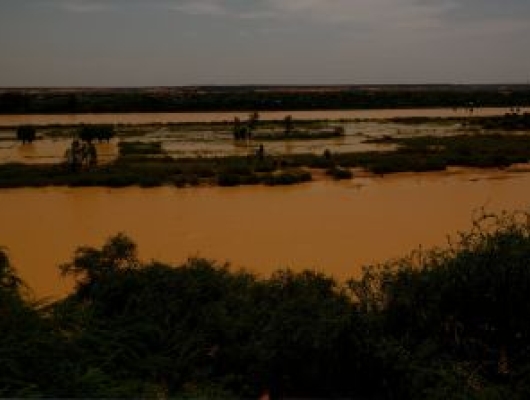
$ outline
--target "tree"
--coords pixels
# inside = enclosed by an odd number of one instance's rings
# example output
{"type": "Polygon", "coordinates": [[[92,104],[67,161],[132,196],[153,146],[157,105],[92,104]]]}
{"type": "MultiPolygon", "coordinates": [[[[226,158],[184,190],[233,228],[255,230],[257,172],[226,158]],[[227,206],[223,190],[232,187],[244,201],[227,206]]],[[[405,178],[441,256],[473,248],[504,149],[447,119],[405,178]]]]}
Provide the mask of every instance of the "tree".
{"type": "Polygon", "coordinates": [[[241,121],[240,118],[236,117],[235,117],[234,121],[233,134],[235,140],[239,140],[241,139],[242,131],[241,121]]]}
{"type": "Polygon", "coordinates": [[[17,140],[22,141],[23,144],[28,143],[32,143],[36,138],[36,128],[30,125],[24,125],[18,127],[16,132],[17,140]]]}
{"type": "Polygon", "coordinates": [[[119,270],[133,269],[138,267],[137,250],[136,244],[123,234],[119,234],[110,238],[100,250],[90,247],[81,247],[77,249],[73,260],[60,266],[61,273],[65,276],[70,275],[76,277],[80,290],[84,288],[90,291],[91,286],[109,275],[119,270]]]}
{"type": "Polygon", "coordinates": [[[105,140],[108,141],[115,136],[114,125],[83,125],[79,131],[78,135],[81,140],[89,143],[95,140],[101,141],[105,140]]]}
{"type": "Polygon", "coordinates": [[[250,114],[249,119],[247,123],[246,136],[242,139],[250,139],[252,138],[253,130],[257,127],[259,120],[260,116],[259,116],[258,112],[254,112],[250,114]]]}
{"type": "Polygon", "coordinates": [[[293,119],[292,115],[289,115],[284,118],[285,135],[288,136],[292,131],[294,127],[293,119]]]}
{"type": "Polygon", "coordinates": [[[249,128],[252,130],[256,128],[259,121],[260,117],[258,112],[254,112],[250,114],[248,122],[249,128]]]}

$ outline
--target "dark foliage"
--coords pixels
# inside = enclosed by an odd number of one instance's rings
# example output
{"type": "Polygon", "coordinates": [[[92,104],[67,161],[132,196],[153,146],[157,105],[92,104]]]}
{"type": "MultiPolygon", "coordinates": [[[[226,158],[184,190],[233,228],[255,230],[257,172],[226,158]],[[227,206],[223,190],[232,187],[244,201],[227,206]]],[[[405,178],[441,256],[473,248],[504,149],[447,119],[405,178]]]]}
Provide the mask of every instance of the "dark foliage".
{"type": "Polygon", "coordinates": [[[341,285],[321,273],[280,271],[265,279],[202,259],[192,259],[180,266],[138,262],[135,243],[122,234],[110,239],[102,248],[80,247],[71,261],[61,266],[62,273],[75,276],[77,285],[71,296],[45,307],[31,302],[4,252],[0,252],[0,356],[0,395],[4,397],[143,397],[256,398],[265,393],[275,398],[434,399],[527,399],[530,392],[530,308],[527,296],[530,289],[530,231],[526,214],[497,215],[485,215],[476,221],[473,231],[461,235],[451,247],[418,254],[380,266],[367,268],[361,278],[341,285]]]}
{"type": "Polygon", "coordinates": [[[115,136],[114,125],[83,125],[80,129],[78,135],[80,139],[86,142],[91,142],[96,140],[100,141],[109,141],[115,136]]]}
{"type": "Polygon", "coordinates": [[[254,156],[234,156],[215,158],[187,158],[175,159],[165,156],[160,142],[120,142],[120,157],[112,163],[95,167],[80,173],[73,173],[63,165],[40,165],[6,164],[0,165],[0,187],[13,187],[59,185],[82,186],[157,186],[171,184],[178,186],[209,184],[228,186],[260,184],[292,184],[311,180],[311,175],[307,168],[327,169],[329,175],[341,179],[351,178],[349,168],[360,167],[377,174],[408,172],[441,171],[451,166],[490,168],[502,168],[518,163],[526,163],[530,158],[530,141],[528,134],[485,134],[443,137],[382,138],[373,140],[397,145],[397,150],[382,152],[338,153],[326,152],[322,155],[310,154],[300,154],[272,156],[260,151],[254,156]]]}
{"type": "Polygon", "coordinates": [[[485,215],[476,221],[473,231],[461,235],[451,247],[419,254],[366,270],[362,278],[341,285],[321,273],[281,271],[265,279],[202,259],[192,259],[177,268],[155,262],[144,264],[137,260],[135,243],[122,234],[110,239],[102,248],[80,247],[71,261],[61,266],[62,273],[75,276],[77,287],[69,297],[45,307],[31,302],[4,252],[0,252],[0,356],[0,395],[7,397],[143,397],[257,398],[266,392],[273,397],[383,399],[526,399],[530,391],[530,306],[527,298],[530,287],[530,231],[526,214],[497,215],[485,215]]]}
{"type": "Polygon", "coordinates": [[[530,130],[530,113],[518,114],[520,113],[509,113],[502,117],[491,117],[472,120],[472,123],[480,126],[485,129],[489,129],[506,130],[510,131],[513,130],[530,130]]]}
{"type": "Polygon", "coordinates": [[[36,138],[36,128],[30,125],[23,125],[25,126],[20,126],[17,128],[16,135],[17,140],[21,141],[23,143],[32,143],[36,138]]]}
{"type": "Polygon", "coordinates": [[[138,141],[132,142],[123,142],[123,141],[118,144],[120,156],[136,156],[155,155],[159,155],[163,154],[162,146],[161,142],[142,142],[138,141]]]}
{"type": "Polygon", "coordinates": [[[302,87],[264,87],[237,87],[165,88],[80,90],[74,93],[60,90],[36,90],[32,91],[6,90],[0,92],[0,113],[95,113],[124,112],[203,111],[236,110],[244,111],[267,110],[304,110],[349,109],[460,107],[469,108],[471,103],[475,106],[521,107],[530,105],[530,93],[527,85],[498,86],[448,85],[420,86],[349,86],[311,89],[302,87]]]}
{"type": "Polygon", "coordinates": [[[350,179],[353,177],[353,173],[348,169],[334,166],[326,171],[326,174],[332,176],[334,179],[339,180],[343,180],[350,179]]]}

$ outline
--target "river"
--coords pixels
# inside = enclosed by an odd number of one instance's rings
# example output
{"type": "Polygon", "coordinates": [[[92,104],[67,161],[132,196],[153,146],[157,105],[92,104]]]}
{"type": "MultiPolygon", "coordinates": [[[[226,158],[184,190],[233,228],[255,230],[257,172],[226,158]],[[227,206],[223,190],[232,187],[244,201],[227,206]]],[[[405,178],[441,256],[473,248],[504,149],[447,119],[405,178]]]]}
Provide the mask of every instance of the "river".
{"type": "Polygon", "coordinates": [[[0,244],[6,247],[14,265],[37,297],[61,297],[72,289],[72,280],[59,277],[57,265],[71,258],[78,245],[101,246],[107,237],[123,231],[138,243],[141,259],[180,263],[190,256],[199,256],[232,263],[235,268],[243,267],[266,276],[278,268],[290,267],[296,270],[308,268],[326,272],[342,280],[359,274],[363,265],[405,255],[419,246],[427,247],[446,244],[447,236],[470,227],[472,216],[482,206],[490,211],[527,209],[530,202],[530,172],[453,170],[445,173],[403,174],[381,178],[357,178],[347,182],[322,181],[290,187],[191,188],[181,189],[167,187],[151,189],[62,188],[0,190],[0,244]]]}
{"type": "MultiPolygon", "coordinates": [[[[236,116],[242,119],[248,118],[248,113],[236,112],[202,112],[198,113],[132,113],[86,114],[14,115],[0,115],[0,127],[10,127],[28,124],[37,126],[56,125],[102,124],[128,124],[132,125],[155,124],[233,121],[236,116]]],[[[333,110],[311,111],[264,111],[259,113],[261,120],[282,120],[289,114],[296,120],[329,120],[352,119],[384,119],[402,117],[458,117],[503,115],[510,112],[509,108],[475,108],[471,114],[468,109],[437,108],[433,109],[387,109],[365,110],[333,110]]],[[[530,108],[522,108],[520,112],[529,112],[530,108]]]]}

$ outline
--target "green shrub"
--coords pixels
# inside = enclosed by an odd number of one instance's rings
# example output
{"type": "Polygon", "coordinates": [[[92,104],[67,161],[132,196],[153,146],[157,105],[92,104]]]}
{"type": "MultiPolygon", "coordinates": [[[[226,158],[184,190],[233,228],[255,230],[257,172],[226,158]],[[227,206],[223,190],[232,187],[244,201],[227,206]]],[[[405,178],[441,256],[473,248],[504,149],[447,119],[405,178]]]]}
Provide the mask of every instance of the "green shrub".
{"type": "Polygon", "coordinates": [[[240,175],[228,173],[220,173],[217,178],[217,182],[219,186],[237,186],[241,184],[242,180],[240,176],[240,175]]]}
{"type": "Polygon", "coordinates": [[[307,182],[312,180],[312,176],[309,172],[305,171],[297,170],[291,170],[289,171],[282,171],[279,173],[271,174],[267,175],[262,178],[264,183],[270,186],[287,185],[292,185],[298,183],[307,182]]]}
{"type": "Polygon", "coordinates": [[[120,156],[151,155],[158,155],[163,154],[162,146],[162,142],[142,142],[136,141],[134,142],[120,142],[118,146],[119,146],[120,156]]]}
{"type": "Polygon", "coordinates": [[[332,176],[334,179],[339,180],[351,179],[353,177],[353,173],[348,169],[337,167],[333,167],[335,168],[328,169],[325,174],[332,176]]]}

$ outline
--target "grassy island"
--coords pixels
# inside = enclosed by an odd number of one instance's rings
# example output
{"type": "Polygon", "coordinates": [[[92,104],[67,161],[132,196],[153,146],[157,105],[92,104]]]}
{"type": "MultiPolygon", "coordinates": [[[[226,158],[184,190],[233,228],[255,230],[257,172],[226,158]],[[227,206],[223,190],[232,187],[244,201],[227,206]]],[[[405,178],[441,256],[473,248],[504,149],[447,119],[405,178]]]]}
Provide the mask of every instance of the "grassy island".
{"type": "Polygon", "coordinates": [[[146,187],[165,185],[186,186],[209,185],[231,186],[254,184],[280,185],[310,181],[312,169],[320,169],[337,178],[351,178],[350,168],[361,168],[375,174],[386,174],[398,172],[413,172],[440,171],[452,166],[487,168],[502,168],[519,163],[527,163],[530,159],[530,134],[484,134],[470,135],[466,134],[447,137],[426,136],[422,137],[370,139],[372,142],[391,143],[397,145],[396,150],[381,152],[337,153],[326,151],[321,154],[274,155],[257,155],[208,158],[172,158],[164,154],[159,143],[130,142],[120,145],[120,155],[116,161],[79,171],[72,171],[65,165],[42,165],[6,164],[0,165],[0,187],[79,186],[97,186],[120,187],[136,185],[146,187]]]}

